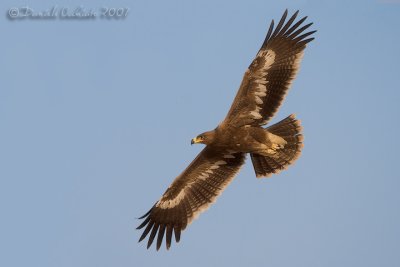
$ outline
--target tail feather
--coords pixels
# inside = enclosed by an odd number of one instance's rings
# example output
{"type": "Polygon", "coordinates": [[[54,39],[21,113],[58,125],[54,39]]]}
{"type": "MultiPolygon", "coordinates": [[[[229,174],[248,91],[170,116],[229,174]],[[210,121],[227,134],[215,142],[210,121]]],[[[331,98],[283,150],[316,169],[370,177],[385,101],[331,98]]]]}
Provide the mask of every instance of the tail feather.
{"type": "Polygon", "coordinates": [[[266,157],[256,154],[251,153],[251,158],[256,175],[256,177],[268,176],[266,175],[267,173],[269,174],[273,173],[274,169],[269,165],[266,159],[266,157]]]}
{"type": "Polygon", "coordinates": [[[257,177],[267,177],[273,174],[285,169],[290,165],[300,156],[303,145],[303,135],[301,134],[302,128],[300,124],[300,120],[296,120],[294,113],[283,120],[265,129],[269,132],[275,135],[282,137],[287,143],[283,148],[277,150],[276,154],[269,156],[261,155],[253,153],[250,154],[254,169],[257,177]]]}

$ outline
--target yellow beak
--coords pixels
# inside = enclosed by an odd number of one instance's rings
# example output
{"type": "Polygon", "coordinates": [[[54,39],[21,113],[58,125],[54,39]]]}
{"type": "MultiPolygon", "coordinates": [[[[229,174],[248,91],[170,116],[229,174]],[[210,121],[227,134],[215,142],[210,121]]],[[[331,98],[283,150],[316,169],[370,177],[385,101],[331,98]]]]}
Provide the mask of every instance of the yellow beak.
{"type": "Polygon", "coordinates": [[[191,145],[199,143],[202,141],[200,138],[196,137],[191,140],[191,145]]]}

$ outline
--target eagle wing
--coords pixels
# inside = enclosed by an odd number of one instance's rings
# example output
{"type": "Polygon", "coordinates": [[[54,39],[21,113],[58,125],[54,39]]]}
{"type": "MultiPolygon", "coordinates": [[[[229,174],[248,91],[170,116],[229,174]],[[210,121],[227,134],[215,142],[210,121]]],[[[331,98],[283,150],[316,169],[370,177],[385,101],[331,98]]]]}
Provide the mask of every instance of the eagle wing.
{"type": "Polygon", "coordinates": [[[257,126],[266,124],[273,116],[279,107],[297,72],[306,44],[315,38],[307,38],[316,31],[303,32],[313,24],[311,23],[302,26],[307,17],[302,18],[296,24],[292,25],[298,15],[298,11],[285,23],[287,15],[287,9],[275,29],[273,19],[263,44],[255,58],[246,71],[238,92],[230,109],[223,123],[239,127],[245,125],[250,125],[257,126]]]}
{"type": "Polygon", "coordinates": [[[245,154],[225,151],[226,152],[219,151],[206,147],[202,151],[184,171],[176,178],[163,195],[147,213],[139,219],[145,219],[136,229],[140,229],[146,226],[144,231],[139,240],[139,242],[143,240],[150,233],[147,246],[149,249],[158,231],[157,244],[157,250],[160,248],[164,235],[166,235],[166,246],[168,250],[171,244],[172,233],[174,232],[176,242],[179,242],[181,231],[185,229],[199,214],[210,206],[232,180],[243,164],[245,159],[245,154]]]}

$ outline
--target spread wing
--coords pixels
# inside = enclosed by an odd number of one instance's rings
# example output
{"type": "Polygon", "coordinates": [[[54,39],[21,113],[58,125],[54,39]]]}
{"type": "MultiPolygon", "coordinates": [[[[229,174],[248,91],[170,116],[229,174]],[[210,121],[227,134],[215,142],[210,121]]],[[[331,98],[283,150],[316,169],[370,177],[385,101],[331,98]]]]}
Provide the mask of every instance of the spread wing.
{"type": "Polygon", "coordinates": [[[311,23],[302,26],[307,17],[302,18],[296,24],[292,25],[297,16],[298,11],[285,23],[287,15],[287,9],[275,29],[273,20],[271,24],[264,42],[252,63],[246,71],[238,92],[230,109],[227,116],[223,122],[238,127],[245,125],[252,125],[257,126],[266,124],[276,112],[298,71],[300,62],[307,43],[315,38],[307,38],[316,31],[303,32],[313,24],[311,23]]]}
{"type": "Polygon", "coordinates": [[[183,173],[176,178],[163,195],[150,210],[143,216],[139,219],[145,219],[137,229],[146,227],[138,242],[140,242],[150,233],[147,248],[150,247],[158,232],[157,243],[157,250],[160,248],[164,235],[166,236],[166,246],[168,250],[170,248],[173,231],[174,233],[176,242],[179,242],[181,231],[185,229],[199,214],[210,206],[232,180],[243,164],[245,159],[245,155],[241,153],[215,151],[213,148],[206,147],[183,172],[183,173]]]}

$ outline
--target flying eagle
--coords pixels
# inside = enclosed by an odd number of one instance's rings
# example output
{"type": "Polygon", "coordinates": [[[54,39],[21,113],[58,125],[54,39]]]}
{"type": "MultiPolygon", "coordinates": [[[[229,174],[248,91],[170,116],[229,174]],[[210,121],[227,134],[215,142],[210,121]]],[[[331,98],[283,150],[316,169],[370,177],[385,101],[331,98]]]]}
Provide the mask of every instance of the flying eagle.
{"type": "Polygon", "coordinates": [[[301,152],[303,138],[300,123],[293,114],[279,122],[266,128],[261,127],[271,119],[278,109],[298,71],[306,44],[315,39],[310,37],[315,31],[303,32],[313,24],[302,25],[307,16],[294,23],[299,11],[294,13],[286,23],[287,9],[275,29],[272,19],[266,38],[256,56],[246,71],[239,89],[231,107],[226,117],[214,130],[203,133],[192,139],[191,144],[205,144],[206,146],[187,168],[177,177],[162,196],[146,214],[138,219],[145,219],[136,229],[146,228],[138,241],[140,242],[150,233],[147,245],[148,249],[157,235],[157,251],[160,247],[165,234],[166,238],[166,249],[170,248],[173,232],[177,243],[179,242],[181,233],[199,214],[211,205],[233,179],[244,163],[246,155],[249,152],[254,168],[257,177],[266,177],[285,169],[297,159],[301,152]]]}

